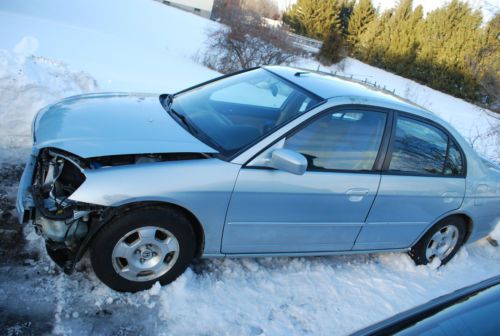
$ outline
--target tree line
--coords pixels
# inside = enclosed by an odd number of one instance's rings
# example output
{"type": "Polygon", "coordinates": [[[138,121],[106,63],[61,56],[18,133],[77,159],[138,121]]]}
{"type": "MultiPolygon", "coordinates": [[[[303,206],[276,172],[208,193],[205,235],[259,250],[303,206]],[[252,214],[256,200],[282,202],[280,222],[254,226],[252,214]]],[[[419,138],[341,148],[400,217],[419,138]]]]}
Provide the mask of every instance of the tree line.
{"type": "Polygon", "coordinates": [[[318,59],[325,64],[335,63],[349,55],[367,63],[417,81],[436,89],[499,111],[500,107],[500,15],[498,11],[489,22],[484,22],[480,11],[472,9],[467,2],[454,0],[424,15],[422,6],[413,6],[412,0],[402,0],[394,7],[380,13],[370,0],[299,0],[283,14],[283,20],[294,32],[323,41],[323,46],[318,55],[318,59]]]}

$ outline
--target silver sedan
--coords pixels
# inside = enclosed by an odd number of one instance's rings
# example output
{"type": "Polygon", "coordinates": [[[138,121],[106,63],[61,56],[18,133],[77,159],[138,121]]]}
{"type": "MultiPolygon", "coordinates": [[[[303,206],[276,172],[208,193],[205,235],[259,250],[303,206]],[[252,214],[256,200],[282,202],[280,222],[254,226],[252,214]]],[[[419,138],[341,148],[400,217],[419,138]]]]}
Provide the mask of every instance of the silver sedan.
{"type": "Polygon", "coordinates": [[[20,221],[32,223],[45,240],[48,254],[69,274],[88,248],[95,273],[105,284],[118,291],[136,291],[148,288],[157,281],[165,285],[177,278],[195,257],[299,256],[396,251],[407,251],[417,264],[448,262],[463,244],[487,236],[500,218],[500,172],[498,166],[479,157],[457,131],[428,111],[384,91],[356,81],[329,75],[285,67],[262,67],[219,78],[174,94],[93,94],[70,97],[40,111],[33,122],[33,148],[20,184],[17,205],[20,221]]]}

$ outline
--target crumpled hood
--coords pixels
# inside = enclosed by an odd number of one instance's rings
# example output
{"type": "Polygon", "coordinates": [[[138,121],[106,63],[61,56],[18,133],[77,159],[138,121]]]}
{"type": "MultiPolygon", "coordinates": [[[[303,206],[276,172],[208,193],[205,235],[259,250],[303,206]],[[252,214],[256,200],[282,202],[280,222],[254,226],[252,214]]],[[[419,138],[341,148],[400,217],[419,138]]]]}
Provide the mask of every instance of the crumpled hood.
{"type": "Polygon", "coordinates": [[[53,147],[70,152],[84,158],[113,155],[131,154],[189,152],[217,153],[217,151],[206,145],[188,132],[173,119],[161,106],[158,95],[146,94],[111,93],[89,94],[70,97],[63,100],[40,111],[34,122],[34,130],[35,144],[36,148],[53,147]]]}

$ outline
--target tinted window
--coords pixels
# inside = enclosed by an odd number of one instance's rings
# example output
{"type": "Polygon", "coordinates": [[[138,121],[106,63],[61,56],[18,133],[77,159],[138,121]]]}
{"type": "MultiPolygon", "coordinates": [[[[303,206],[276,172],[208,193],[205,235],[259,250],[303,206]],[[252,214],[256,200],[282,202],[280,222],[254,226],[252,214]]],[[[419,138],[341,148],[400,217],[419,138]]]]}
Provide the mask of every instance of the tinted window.
{"type": "Polygon", "coordinates": [[[329,113],[313,122],[286,140],[285,147],[303,154],[308,159],[308,168],[314,170],[371,170],[375,161],[383,135],[386,119],[386,114],[381,112],[351,111],[329,113]]]}
{"type": "Polygon", "coordinates": [[[403,117],[398,117],[392,155],[389,170],[407,172],[420,174],[451,175],[460,175],[464,169],[460,152],[457,147],[448,137],[444,132],[433,126],[422,122],[403,117]],[[450,144],[448,152],[448,142],[450,144]]]}
{"type": "Polygon", "coordinates": [[[463,170],[463,163],[460,151],[458,149],[457,145],[450,139],[449,147],[448,152],[448,157],[446,163],[445,171],[445,175],[458,175],[462,174],[463,170]]]}

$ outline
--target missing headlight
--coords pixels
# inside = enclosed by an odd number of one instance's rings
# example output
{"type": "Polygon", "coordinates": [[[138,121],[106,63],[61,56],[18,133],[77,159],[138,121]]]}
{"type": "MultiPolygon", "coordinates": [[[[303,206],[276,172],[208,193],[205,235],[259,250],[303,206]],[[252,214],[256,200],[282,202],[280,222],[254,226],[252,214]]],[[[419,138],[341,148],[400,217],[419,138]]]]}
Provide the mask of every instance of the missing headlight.
{"type": "Polygon", "coordinates": [[[85,177],[78,163],[79,159],[51,150],[46,149],[40,153],[37,165],[32,191],[35,204],[37,208],[43,216],[52,219],[61,220],[71,218],[73,214],[72,207],[75,204],[67,199],[84,181],[85,177]]]}
{"type": "Polygon", "coordinates": [[[33,199],[36,209],[36,214],[34,223],[38,232],[50,241],[71,244],[84,237],[88,230],[88,216],[89,212],[78,208],[78,204],[68,199],[74,192],[85,180],[81,165],[85,164],[82,160],[70,154],[63,153],[55,150],[45,149],[39,155],[32,190],[33,199]]]}

